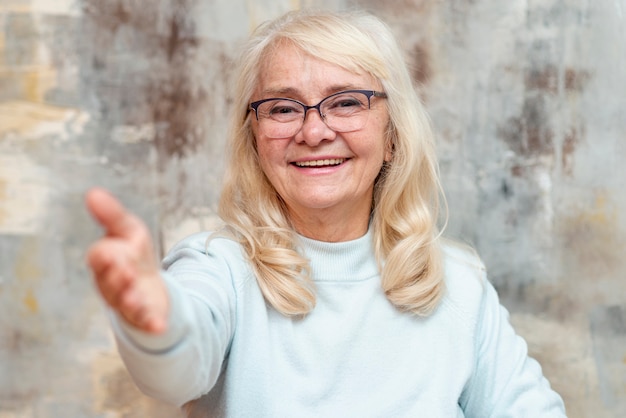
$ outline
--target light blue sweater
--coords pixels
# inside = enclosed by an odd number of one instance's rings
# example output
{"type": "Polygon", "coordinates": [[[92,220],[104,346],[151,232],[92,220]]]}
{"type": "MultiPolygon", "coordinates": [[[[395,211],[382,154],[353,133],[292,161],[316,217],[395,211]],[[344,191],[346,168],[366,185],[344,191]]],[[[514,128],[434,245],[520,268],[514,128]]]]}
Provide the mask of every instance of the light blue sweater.
{"type": "Polygon", "coordinates": [[[370,232],[357,240],[340,243],[326,243],[302,238],[302,248],[310,260],[317,291],[317,306],[303,319],[290,319],[278,313],[266,303],[238,244],[224,238],[213,239],[206,249],[207,233],[194,235],[177,245],[164,260],[164,277],[168,284],[172,301],[170,325],[167,334],[156,337],[139,332],[114,316],[113,323],[120,353],[136,383],[146,394],[179,405],[185,404],[190,417],[477,417],[565,417],[563,401],[550,387],[537,362],[527,356],[527,345],[513,330],[492,286],[486,279],[482,263],[475,257],[455,247],[445,247],[446,294],[435,313],[424,318],[400,312],[389,303],[380,288],[380,276],[372,250],[371,236],[370,232]]]}

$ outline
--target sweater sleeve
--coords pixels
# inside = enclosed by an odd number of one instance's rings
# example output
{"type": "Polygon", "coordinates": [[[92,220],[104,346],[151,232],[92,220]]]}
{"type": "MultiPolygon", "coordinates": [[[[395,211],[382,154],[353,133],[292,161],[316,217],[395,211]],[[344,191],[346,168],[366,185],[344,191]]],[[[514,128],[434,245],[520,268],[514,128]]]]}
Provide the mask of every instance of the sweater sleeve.
{"type": "Polygon", "coordinates": [[[112,315],[113,328],[120,354],[132,378],[141,391],[152,397],[180,406],[207,393],[214,385],[221,371],[234,331],[236,298],[228,260],[204,249],[204,240],[188,239],[175,247],[164,260],[163,279],[167,286],[171,304],[167,331],[161,335],[151,335],[135,329],[118,316],[112,315]]]}
{"type": "Polygon", "coordinates": [[[460,401],[467,417],[523,418],[527,417],[540,418],[566,417],[563,401],[560,396],[550,388],[549,382],[544,377],[539,363],[528,356],[527,346],[524,340],[516,334],[509,321],[509,315],[505,308],[500,305],[496,292],[492,285],[485,278],[480,312],[476,326],[475,369],[473,375],[468,383],[460,401]]]}

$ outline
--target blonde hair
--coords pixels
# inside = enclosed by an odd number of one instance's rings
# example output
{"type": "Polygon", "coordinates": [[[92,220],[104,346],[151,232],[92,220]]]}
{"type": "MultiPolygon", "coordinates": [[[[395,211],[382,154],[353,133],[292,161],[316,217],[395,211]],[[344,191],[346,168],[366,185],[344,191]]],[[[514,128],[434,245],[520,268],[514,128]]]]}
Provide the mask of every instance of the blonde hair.
{"type": "Polygon", "coordinates": [[[315,289],[309,274],[309,263],[297,250],[297,235],[291,224],[283,201],[262,171],[249,119],[248,105],[257,84],[261,63],[283,42],[289,42],[306,53],[354,72],[370,74],[379,80],[388,96],[387,102],[390,124],[386,138],[392,150],[392,160],[384,165],[375,183],[371,224],[373,231],[375,254],[381,270],[381,285],[388,299],[399,309],[426,316],[434,310],[444,290],[437,223],[441,190],[430,122],[415,91],[402,54],[389,28],[378,19],[368,14],[352,12],[341,13],[294,11],[261,26],[253,33],[240,58],[229,140],[231,152],[220,202],[220,215],[240,241],[251,264],[264,297],[277,310],[286,315],[307,314],[315,306],[315,289]]]}

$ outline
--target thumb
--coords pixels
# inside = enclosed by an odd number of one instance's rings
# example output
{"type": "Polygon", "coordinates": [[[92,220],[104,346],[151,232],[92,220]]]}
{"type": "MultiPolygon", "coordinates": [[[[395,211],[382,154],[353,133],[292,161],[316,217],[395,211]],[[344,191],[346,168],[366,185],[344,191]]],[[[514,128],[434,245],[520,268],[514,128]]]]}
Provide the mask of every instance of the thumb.
{"type": "Polygon", "coordinates": [[[107,191],[101,188],[93,188],[87,192],[85,199],[87,208],[96,221],[105,229],[108,235],[120,237],[130,237],[134,231],[141,227],[139,220],[131,213],[111,194],[107,191]]]}

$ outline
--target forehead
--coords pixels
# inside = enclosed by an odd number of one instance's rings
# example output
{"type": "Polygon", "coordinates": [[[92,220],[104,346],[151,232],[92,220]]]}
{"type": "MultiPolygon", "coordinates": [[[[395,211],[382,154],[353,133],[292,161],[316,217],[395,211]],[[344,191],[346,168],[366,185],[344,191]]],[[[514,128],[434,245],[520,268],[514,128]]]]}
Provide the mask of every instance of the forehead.
{"type": "Polygon", "coordinates": [[[380,84],[374,77],[364,71],[352,71],[323,59],[311,55],[291,44],[283,42],[266,55],[259,66],[258,84],[256,89],[259,94],[263,95],[288,91],[309,91],[313,93],[331,93],[342,89],[357,88],[379,88],[380,84]]]}

